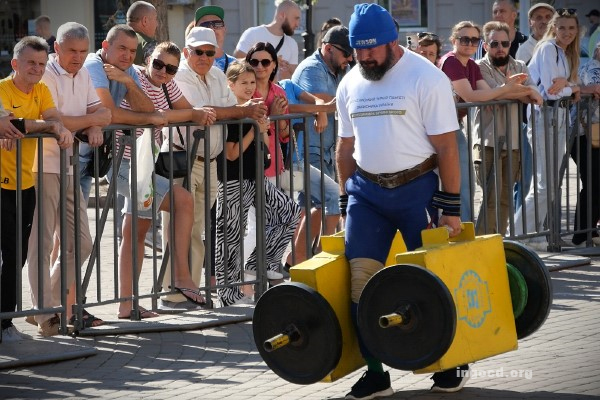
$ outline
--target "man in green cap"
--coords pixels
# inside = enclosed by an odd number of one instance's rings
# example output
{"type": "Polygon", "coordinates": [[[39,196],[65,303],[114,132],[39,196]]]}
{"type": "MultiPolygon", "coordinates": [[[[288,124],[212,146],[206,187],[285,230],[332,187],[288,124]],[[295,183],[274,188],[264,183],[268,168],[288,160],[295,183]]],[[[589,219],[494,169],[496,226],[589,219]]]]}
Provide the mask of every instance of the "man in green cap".
{"type": "Polygon", "coordinates": [[[225,37],[227,32],[224,20],[224,9],[218,6],[210,5],[212,6],[204,6],[197,9],[195,15],[195,26],[208,28],[214,31],[217,40],[218,48],[217,46],[213,65],[216,66],[225,72],[230,64],[236,60],[233,56],[226,54],[223,48],[225,37]]]}

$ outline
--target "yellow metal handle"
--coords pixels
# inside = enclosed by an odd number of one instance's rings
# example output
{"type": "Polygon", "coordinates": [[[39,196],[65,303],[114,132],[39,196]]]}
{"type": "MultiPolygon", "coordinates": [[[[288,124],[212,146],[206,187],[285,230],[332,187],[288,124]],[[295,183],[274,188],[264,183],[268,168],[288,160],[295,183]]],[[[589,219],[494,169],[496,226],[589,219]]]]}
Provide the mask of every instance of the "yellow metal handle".
{"type": "Polygon", "coordinates": [[[271,338],[266,340],[263,345],[264,349],[268,352],[271,352],[287,345],[291,342],[290,336],[282,333],[275,336],[271,338]]]}
{"type": "Polygon", "coordinates": [[[379,324],[381,328],[387,328],[400,325],[404,323],[405,321],[404,317],[400,314],[396,313],[392,313],[380,317],[379,320],[379,324]]]}

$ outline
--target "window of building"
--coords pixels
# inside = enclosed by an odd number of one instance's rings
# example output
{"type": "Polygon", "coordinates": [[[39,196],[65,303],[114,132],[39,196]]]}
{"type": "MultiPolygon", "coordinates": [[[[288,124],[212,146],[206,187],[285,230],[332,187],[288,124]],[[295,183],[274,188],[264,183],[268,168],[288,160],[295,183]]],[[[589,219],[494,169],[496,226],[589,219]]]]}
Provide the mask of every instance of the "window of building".
{"type": "Polygon", "coordinates": [[[109,1],[103,0],[94,0],[94,21],[95,27],[94,48],[99,49],[109,30],[116,24],[126,24],[126,13],[129,6],[136,0],[113,0],[109,1]]]}
{"type": "Polygon", "coordinates": [[[10,60],[12,59],[13,48],[18,41],[25,36],[35,33],[34,29],[33,20],[40,15],[40,1],[4,0],[0,2],[0,79],[8,76],[11,72],[10,60]]]}

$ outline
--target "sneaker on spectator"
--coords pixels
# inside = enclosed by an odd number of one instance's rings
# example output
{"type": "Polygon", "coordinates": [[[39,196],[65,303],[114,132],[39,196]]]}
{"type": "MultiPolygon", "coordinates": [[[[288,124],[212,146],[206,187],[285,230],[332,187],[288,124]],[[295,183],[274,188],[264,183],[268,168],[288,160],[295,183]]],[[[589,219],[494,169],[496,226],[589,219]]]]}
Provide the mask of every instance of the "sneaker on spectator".
{"type": "Polygon", "coordinates": [[[547,252],[549,244],[545,237],[540,237],[542,238],[536,237],[538,238],[533,238],[525,240],[522,241],[522,243],[534,250],[537,251],[543,252],[547,252]]]}
{"type": "Polygon", "coordinates": [[[355,400],[362,399],[366,400],[393,395],[394,391],[391,387],[389,372],[382,373],[383,374],[367,370],[361,377],[355,385],[353,385],[351,390],[345,397],[345,399],[350,399],[355,400]]]}
{"type": "Polygon", "coordinates": [[[13,324],[11,326],[2,330],[2,343],[15,342],[24,340],[28,340],[32,339],[32,337],[19,331],[13,324]]]}
{"type": "Polygon", "coordinates": [[[232,305],[247,304],[254,305],[255,303],[253,297],[254,296],[246,295],[233,303],[232,304],[232,305]]]}
{"type": "Polygon", "coordinates": [[[469,372],[469,368],[468,364],[448,370],[434,373],[431,378],[434,382],[434,383],[430,390],[433,392],[437,392],[450,393],[460,391],[470,377],[469,372]]]}
{"type": "Polygon", "coordinates": [[[158,252],[162,252],[162,237],[160,229],[156,231],[156,236],[154,240],[153,239],[153,234],[152,230],[149,230],[146,235],[145,242],[146,247],[155,248],[158,252]]]}
{"type": "Polygon", "coordinates": [[[39,324],[38,325],[38,332],[41,336],[46,337],[54,336],[58,335],[60,326],[60,318],[56,313],[54,316],[47,320],[39,324]]]}

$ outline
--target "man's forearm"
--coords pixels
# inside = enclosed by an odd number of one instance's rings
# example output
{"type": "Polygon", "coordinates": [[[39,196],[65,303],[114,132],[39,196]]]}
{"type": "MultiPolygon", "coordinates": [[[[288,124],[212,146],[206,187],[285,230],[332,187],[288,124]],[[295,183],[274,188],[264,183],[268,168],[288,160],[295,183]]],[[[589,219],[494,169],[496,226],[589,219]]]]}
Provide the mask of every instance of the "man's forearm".
{"type": "Polygon", "coordinates": [[[136,112],[128,110],[119,107],[112,111],[112,124],[145,125],[150,124],[149,119],[151,112],[136,112]]]}
{"type": "Polygon", "coordinates": [[[56,124],[59,121],[51,120],[27,120],[26,118],[25,123],[26,133],[54,133],[56,124]]]}
{"type": "Polygon", "coordinates": [[[336,156],[336,162],[340,188],[340,193],[345,195],[345,182],[353,175],[356,170],[356,162],[353,157],[354,147],[354,140],[347,138],[340,138],[337,143],[336,156]]]}
{"type": "Polygon", "coordinates": [[[136,83],[132,79],[132,83],[127,83],[127,93],[126,98],[131,107],[132,111],[145,112],[151,112],[155,111],[154,105],[147,95],[143,91],[142,89],[138,87],[136,83]]]}

